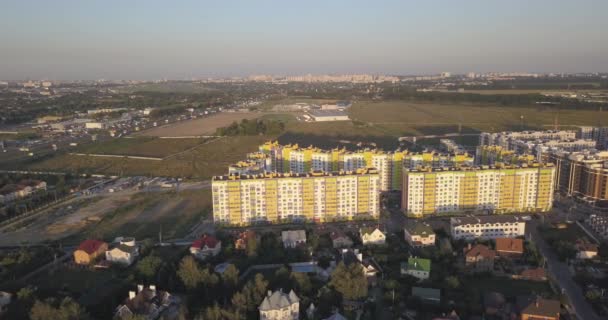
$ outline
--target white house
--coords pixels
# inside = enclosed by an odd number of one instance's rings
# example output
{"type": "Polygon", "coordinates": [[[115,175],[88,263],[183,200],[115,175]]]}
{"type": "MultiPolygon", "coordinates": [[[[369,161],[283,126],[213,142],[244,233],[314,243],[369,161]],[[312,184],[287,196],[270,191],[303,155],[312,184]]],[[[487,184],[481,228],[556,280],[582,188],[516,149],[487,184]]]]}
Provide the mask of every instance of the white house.
{"type": "Polygon", "coordinates": [[[431,261],[428,259],[418,258],[414,257],[410,257],[407,262],[403,262],[401,265],[401,275],[409,275],[417,278],[421,280],[424,280],[429,278],[431,270],[431,261]]]}
{"type": "Polygon", "coordinates": [[[478,216],[454,217],[450,219],[452,238],[456,240],[463,239],[469,241],[477,239],[515,238],[525,235],[525,231],[526,221],[519,217],[507,215],[491,215],[489,216],[478,216]]]}
{"type": "Polygon", "coordinates": [[[406,224],[404,231],[404,237],[407,242],[413,247],[418,247],[431,246],[435,245],[436,236],[432,229],[428,224],[424,223],[416,222],[406,224]]]}
{"type": "Polygon", "coordinates": [[[294,248],[302,244],[306,244],[306,234],[305,230],[288,230],[286,231],[282,231],[282,241],[285,248],[294,248]]]}
{"type": "Polygon", "coordinates": [[[202,238],[195,240],[192,244],[190,248],[190,253],[197,258],[202,260],[210,256],[215,256],[220,253],[221,249],[221,241],[212,236],[204,235],[202,238]]]}
{"type": "Polygon", "coordinates": [[[259,307],[260,320],[299,320],[299,299],[293,290],[288,294],[284,293],[281,289],[274,292],[268,291],[268,295],[264,299],[259,307]]]}
{"type": "Polygon", "coordinates": [[[598,247],[597,245],[585,242],[578,242],[576,245],[577,250],[577,254],[576,255],[577,259],[591,259],[595,258],[598,254],[598,247]]]}
{"type": "Polygon", "coordinates": [[[105,252],[106,260],[113,263],[117,263],[125,265],[131,265],[134,261],[139,255],[139,246],[137,246],[134,238],[121,238],[118,246],[117,246],[112,249],[105,252]]]}
{"type": "Polygon", "coordinates": [[[381,245],[385,244],[386,240],[386,237],[384,233],[377,228],[361,228],[360,231],[360,235],[363,245],[381,245]]]}

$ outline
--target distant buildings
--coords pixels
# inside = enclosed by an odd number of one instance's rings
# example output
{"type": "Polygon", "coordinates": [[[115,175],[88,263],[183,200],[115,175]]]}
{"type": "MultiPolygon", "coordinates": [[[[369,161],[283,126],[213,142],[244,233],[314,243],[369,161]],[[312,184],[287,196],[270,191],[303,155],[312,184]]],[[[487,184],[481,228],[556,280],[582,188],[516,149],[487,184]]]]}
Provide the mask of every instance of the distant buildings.
{"type": "Polygon", "coordinates": [[[587,225],[591,227],[596,233],[604,239],[608,239],[608,215],[595,214],[591,214],[585,221],[587,225]]]}
{"type": "Polygon", "coordinates": [[[556,172],[555,189],[566,195],[578,197],[592,203],[601,205],[605,204],[608,199],[608,168],[606,164],[608,160],[608,151],[599,152],[589,151],[587,152],[558,152],[550,155],[550,161],[556,164],[556,172]]]}
{"type": "Polygon", "coordinates": [[[576,140],[577,132],[572,130],[547,130],[545,131],[531,131],[509,132],[490,133],[484,132],[480,134],[480,141],[479,145],[495,145],[500,146],[508,150],[513,150],[515,147],[514,142],[519,141],[555,140],[563,141],[568,140],[576,140]]]}
{"type": "Polygon", "coordinates": [[[518,217],[506,215],[493,215],[489,216],[454,217],[450,219],[450,229],[452,238],[456,240],[463,239],[469,241],[477,239],[485,239],[508,238],[520,237],[525,235],[525,221],[518,217]]]}
{"type": "Polygon", "coordinates": [[[351,119],[347,115],[344,111],[329,109],[323,110],[312,110],[307,113],[312,117],[315,122],[336,121],[347,121],[351,119]]]}
{"type": "Polygon", "coordinates": [[[373,169],[360,169],[356,171],[330,173],[324,172],[315,172],[304,174],[269,174],[253,176],[217,176],[213,178],[212,182],[214,217],[216,223],[235,225],[247,225],[253,223],[267,222],[276,223],[292,221],[319,221],[317,222],[379,217],[379,181],[378,172],[373,169]]]}
{"type": "Polygon", "coordinates": [[[431,260],[422,258],[410,257],[407,262],[401,263],[401,275],[409,275],[419,279],[420,280],[424,280],[430,278],[431,266],[431,260]]]}
{"type": "Polygon", "coordinates": [[[380,229],[371,227],[364,227],[359,230],[359,234],[363,245],[381,245],[385,244],[386,240],[386,236],[380,229]]]}
{"type": "Polygon", "coordinates": [[[473,167],[451,168],[442,169],[424,168],[418,170],[404,169],[403,178],[402,209],[409,215],[419,217],[431,214],[464,211],[514,212],[531,211],[546,211],[551,209],[553,200],[553,186],[555,169],[552,164],[535,164],[531,166],[524,165],[520,166],[473,167]]]}
{"type": "Polygon", "coordinates": [[[202,237],[194,241],[190,247],[189,250],[192,255],[201,260],[218,255],[221,250],[221,241],[213,236],[207,235],[203,235],[202,237]]]}
{"type": "Polygon", "coordinates": [[[267,295],[259,306],[259,310],[260,320],[299,320],[299,310],[300,306],[299,304],[300,300],[293,290],[288,293],[290,294],[284,293],[281,289],[273,292],[269,291],[267,295]]]}
{"type": "Polygon", "coordinates": [[[409,222],[404,228],[404,236],[406,241],[413,247],[417,247],[434,246],[435,244],[436,236],[432,228],[427,224],[423,222],[419,222],[409,222]]]}
{"type": "Polygon", "coordinates": [[[106,251],[108,250],[108,246],[105,242],[93,239],[89,239],[82,242],[74,252],[74,260],[76,264],[85,265],[89,265],[99,257],[104,256],[106,251]]]}
{"type": "Polygon", "coordinates": [[[16,184],[7,184],[0,187],[0,204],[6,203],[21,199],[29,196],[33,193],[38,191],[47,189],[47,185],[45,181],[35,180],[22,180],[16,184]]]}

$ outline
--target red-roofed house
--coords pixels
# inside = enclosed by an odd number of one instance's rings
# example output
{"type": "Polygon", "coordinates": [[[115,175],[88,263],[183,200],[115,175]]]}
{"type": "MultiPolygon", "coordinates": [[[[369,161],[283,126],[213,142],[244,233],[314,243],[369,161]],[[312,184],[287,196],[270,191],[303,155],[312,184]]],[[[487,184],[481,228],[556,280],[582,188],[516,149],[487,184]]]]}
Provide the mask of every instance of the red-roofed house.
{"type": "Polygon", "coordinates": [[[512,238],[496,238],[496,251],[499,256],[504,257],[510,257],[515,258],[519,257],[523,254],[524,250],[524,243],[522,239],[512,238]]]}
{"type": "Polygon", "coordinates": [[[215,256],[220,253],[221,249],[221,242],[216,238],[212,236],[207,235],[203,235],[200,239],[195,240],[192,244],[190,248],[190,253],[196,257],[200,259],[204,259],[209,256],[215,256]]]}
{"type": "Polygon", "coordinates": [[[471,248],[465,249],[465,260],[466,266],[472,269],[472,271],[480,272],[491,271],[493,270],[496,253],[495,251],[482,244],[478,244],[471,248]]]}
{"type": "Polygon", "coordinates": [[[75,263],[83,265],[87,265],[94,261],[97,257],[101,255],[103,256],[108,249],[108,245],[104,242],[99,240],[87,239],[80,244],[78,248],[74,252],[74,259],[75,263]]]}

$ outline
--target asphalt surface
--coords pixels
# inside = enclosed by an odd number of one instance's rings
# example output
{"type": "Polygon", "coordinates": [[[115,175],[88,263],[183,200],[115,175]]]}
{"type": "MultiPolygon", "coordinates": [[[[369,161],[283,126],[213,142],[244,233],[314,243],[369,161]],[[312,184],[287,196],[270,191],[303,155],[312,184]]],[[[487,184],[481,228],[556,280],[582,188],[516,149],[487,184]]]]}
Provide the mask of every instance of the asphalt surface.
{"type": "Polygon", "coordinates": [[[584,320],[598,320],[607,319],[598,316],[594,311],[589,303],[587,302],[581,289],[573,279],[567,264],[560,261],[549,246],[540,235],[537,228],[539,221],[533,220],[527,223],[526,230],[527,237],[532,239],[536,244],[540,252],[546,260],[549,273],[552,275],[567,296],[573,310],[579,319],[584,320]]]}

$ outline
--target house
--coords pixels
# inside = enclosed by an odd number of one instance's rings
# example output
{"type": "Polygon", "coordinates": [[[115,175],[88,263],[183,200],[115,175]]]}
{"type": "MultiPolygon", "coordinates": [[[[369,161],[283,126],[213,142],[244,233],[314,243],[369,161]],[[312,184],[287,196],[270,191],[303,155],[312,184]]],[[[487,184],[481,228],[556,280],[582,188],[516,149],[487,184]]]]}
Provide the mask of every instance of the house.
{"type": "Polygon", "coordinates": [[[578,242],[577,240],[576,247],[577,251],[576,258],[581,260],[586,259],[592,259],[596,257],[598,253],[598,245],[594,244],[584,241],[579,240],[578,242]]]}
{"type": "Polygon", "coordinates": [[[496,252],[484,245],[478,244],[471,248],[471,245],[469,244],[468,248],[465,248],[465,265],[475,272],[485,272],[492,271],[494,267],[494,263],[496,252]]]}
{"type": "Polygon", "coordinates": [[[305,230],[289,230],[285,231],[282,231],[282,241],[285,248],[294,248],[300,245],[302,245],[306,244],[307,239],[305,230]]]}
{"type": "Polygon", "coordinates": [[[330,233],[330,237],[332,241],[333,247],[337,249],[342,248],[347,248],[352,247],[353,243],[352,239],[344,233],[340,231],[334,231],[330,233]]]}
{"type": "Polygon", "coordinates": [[[386,240],[386,236],[385,235],[380,229],[376,228],[361,228],[359,232],[363,245],[381,245],[385,244],[386,240]]]}
{"type": "Polygon", "coordinates": [[[507,301],[505,297],[502,293],[496,292],[487,292],[483,294],[483,301],[484,313],[489,316],[502,318],[498,315],[507,315],[508,311],[504,309],[507,304],[507,301]]]}
{"type": "Polygon", "coordinates": [[[412,287],[412,296],[419,298],[423,302],[435,304],[439,304],[441,300],[441,296],[440,291],[439,289],[430,288],[416,287],[412,287]]]}
{"type": "Polygon", "coordinates": [[[527,269],[522,271],[520,275],[521,280],[538,281],[545,281],[547,280],[546,271],[544,268],[535,268],[533,269],[527,269]]]}
{"type": "Polygon", "coordinates": [[[431,269],[431,261],[428,259],[418,258],[414,257],[410,257],[407,262],[401,263],[401,275],[410,275],[419,279],[424,280],[429,278],[431,269]]]}
{"type": "Polygon", "coordinates": [[[139,255],[139,246],[137,246],[134,238],[123,238],[119,240],[119,245],[105,252],[106,260],[113,263],[118,263],[126,266],[131,265],[134,261],[139,255]]]}
{"type": "Polygon", "coordinates": [[[257,237],[255,232],[251,230],[247,230],[245,231],[240,233],[236,240],[234,245],[236,250],[246,250],[247,246],[247,243],[251,240],[253,240],[257,241],[257,237]]]}
{"type": "Polygon", "coordinates": [[[178,313],[177,310],[182,301],[179,298],[170,294],[166,291],[157,290],[155,285],[150,285],[147,289],[142,285],[137,285],[137,292],[133,291],[129,291],[129,295],[124,304],[118,306],[115,312],[114,319],[130,319],[138,316],[147,320],[158,319],[166,315],[167,315],[166,319],[174,319],[170,316],[178,313]]]}
{"type": "Polygon", "coordinates": [[[374,282],[377,274],[380,270],[380,267],[371,259],[363,258],[363,254],[357,249],[342,249],[341,254],[341,261],[347,266],[353,263],[357,263],[361,264],[363,270],[365,275],[369,282],[374,282]]]}
{"type": "Polygon", "coordinates": [[[104,255],[108,249],[108,245],[104,242],[98,240],[88,239],[83,241],[74,252],[74,259],[75,263],[82,265],[87,265],[94,261],[97,257],[104,255]]]}
{"type": "Polygon", "coordinates": [[[404,230],[404,237],[407,242],[413,247],[435,246],[435,242],[436,236],[433,230],[428,224],[419,222],[410,222],[405,225],[404,230]]]}
{"type": "Polygon", "coordinates": [[[521,320],[559,320],[561,307],[559,300],[546,299],[535,296],[519,296],[516,300],[516,304],[519,311],[521,320]]]}
{"type": "Polygon", "coordinates": [[[273,292],[269,291],[259,307],[260,320],[299,320],[299,298],[292,289],[289,294],[284,293],[281,288],[278,290],[273,292]]]}
{"type": "Polygon", "coordinates": [[[496,241],[496,251],[497,255],[501,257],[518,258],[522,256],[524,251],[524,242],[522,239],[512,238],[496,238],[495,243],[496,241]]]}
{"type": "Polygon", "coordinates": [[[12,294],[8,293],[9,292],[0,291],[0,315],[1,317],[2,313],[6,311],[7,307],[11,302],[12,294]]]}
{"type": "Polygon", "coordinates": [[[209,235],[204,235],[199,239],[195,240],[192,244],[190,248],[190,253],[197,258],[203,260],[210,256],[215,256],[219,254],[221,250],[221,241],[214,237],[209,235]]]}

